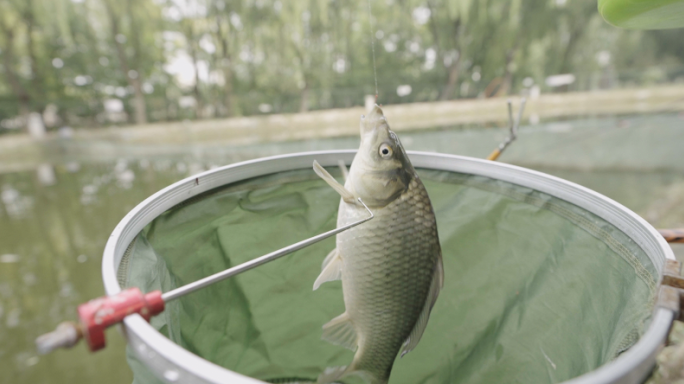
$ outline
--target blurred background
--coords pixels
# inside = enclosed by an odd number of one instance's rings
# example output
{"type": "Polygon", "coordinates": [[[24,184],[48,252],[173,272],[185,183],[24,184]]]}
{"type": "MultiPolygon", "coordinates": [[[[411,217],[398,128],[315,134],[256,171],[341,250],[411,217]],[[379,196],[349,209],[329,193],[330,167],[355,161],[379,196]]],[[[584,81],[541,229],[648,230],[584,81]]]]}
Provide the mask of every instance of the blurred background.
{"type": "Polygon", "coordinates": [[[669,84],[684,80],[684,43],[680,30],[630,31],[614,28],[600,18],[594,1],[540,0],[493,1],[455,0],[371,0],[372,20],[367,0],[304,0],[300,1],[236,0],[3,0],[0,4],[0,29],[2,81],[0,85],[0,123],[3,135],[23,129],[31,112],[39,113],[49,131],[64,126],[91,128],[130,124],[307,111],[363,105],[364,95],[375,94],[371,48],[374,40],[380,102],[390,104],[501,96],[529,91],[560,92],[627,88],[669,84]],[[548,78],[563,73],[566,77],[548,78]]]}
{"type": "Polygon", "coordinates": [[[635,31],[615,28],[602,19],[593,0],[0,0],[0,373],[1,383],[123,383],[132,381],[121,337],[110,330],[106,350],[90,356],[83,346],[38,357],[32,341],[64,319],[74,319],[77,304],[103,294],[99,261],[110,232],[129,210],[159,189],[195,173],[241,160],[291,152],[358,147],[358,118],[377,99],[407,149],[486,157],[507,135],[506,96],[511,98],[516,110],[522,96],[528,99],[518,139],[499,160],[536,169],[582,184],[622,203],[658,227],[684,227],[684,41],[681,30],[635,31]]]}

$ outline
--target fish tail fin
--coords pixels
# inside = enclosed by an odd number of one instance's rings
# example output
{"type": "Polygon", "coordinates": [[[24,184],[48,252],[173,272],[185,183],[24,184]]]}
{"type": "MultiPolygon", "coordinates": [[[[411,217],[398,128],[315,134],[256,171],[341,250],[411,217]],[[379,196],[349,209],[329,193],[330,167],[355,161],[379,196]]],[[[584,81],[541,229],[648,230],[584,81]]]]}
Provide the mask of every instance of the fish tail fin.
{"type": "Polygon", "coordinates": [[[316,384],[325,384],[334,383],[338,380],[342,378],[345,373],[347,369],[347,366],[343,366],[339,367],[332,367],[326,368],[322,374],[318,378],[316,384]]]}
{"type": "Polygon", "coordinates": [[[367,371],[361,370],[354,370],[352,366],[342,366],[340,367],[334,367],[326,368],[324,372],[317,378],[317,384],[328,384],[337,383],[345,377],[352,376],[356,376],[360,378],[368,384],[388,384],[388,378],[379,378],[367,371]]]}

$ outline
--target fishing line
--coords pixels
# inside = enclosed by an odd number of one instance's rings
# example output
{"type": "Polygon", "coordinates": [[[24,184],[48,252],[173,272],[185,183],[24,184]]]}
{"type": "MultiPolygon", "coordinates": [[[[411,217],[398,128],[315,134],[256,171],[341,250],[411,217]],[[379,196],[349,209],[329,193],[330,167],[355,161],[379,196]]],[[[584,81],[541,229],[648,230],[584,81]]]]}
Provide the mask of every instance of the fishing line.
{"type": "Polygon", "coordinates": [[[375,98],[377,102],[378,96],[378,84],[376,66],[376,62],[374,44],[374,34],[373,30],[372,17],[371,4],[370,0],[367,0],[368,5],[369,19],[372,54],[373,64],[373,69],[375,84],[375,98]]]}

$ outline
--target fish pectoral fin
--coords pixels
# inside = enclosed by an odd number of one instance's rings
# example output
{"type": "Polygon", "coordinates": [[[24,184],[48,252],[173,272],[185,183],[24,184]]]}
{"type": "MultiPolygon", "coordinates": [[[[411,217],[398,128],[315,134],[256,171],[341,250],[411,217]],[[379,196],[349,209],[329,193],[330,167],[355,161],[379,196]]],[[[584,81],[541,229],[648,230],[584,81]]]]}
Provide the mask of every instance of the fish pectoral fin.
{"type": "Polygon", "coordinates": [[[342,174],[343,178],[346,182],[347,178],[348,180],[349,172],[344,161],[342,160],[338,160],[338,167],[339,167],[342,174]]]}
{"type": "Polygon", "coordinates": [[[332,250],[331,250],[324,260],[321,267],[321,270],[323,270],[335,259],[340,257],[338,252],[336,248],[332,250]]]}
{"type": "Polygon", "coordinates": [[[340,345],[353,351],[357,348],[358,340],[357,334],[347,313],[346,312],[326,323],[323,327],[322,339],[336,345],[340,345]]]}
{"type": "Polygon", "coordinates": [[[402,349],[401,356],[402,357],[416,347],[423,334],[428,322],[431,310],[435,303],[443,285],[443,280],[444,280],[442,259],[440,254],[436,264],[429,292],[423,309],[412,331],[407,339],[404,343],[404,348],[402,349]]]}
{"type": "Polygon", "coordinates": [[[315,159],[313,165],[314,172],[339,193],[344,201],[351,204],[356,204],[356,199],[354,195],[332,177],[315,159]]]}
{"type": "Polygon", "coordinates": [[[333,249],[326,257],[322,265],[322,271],[314,283],[313,290],[317,290],[320,286],[322,284],[329,281],[340,280],[342,275],[343,265],[342,259],[337,249],[333,249]]]}

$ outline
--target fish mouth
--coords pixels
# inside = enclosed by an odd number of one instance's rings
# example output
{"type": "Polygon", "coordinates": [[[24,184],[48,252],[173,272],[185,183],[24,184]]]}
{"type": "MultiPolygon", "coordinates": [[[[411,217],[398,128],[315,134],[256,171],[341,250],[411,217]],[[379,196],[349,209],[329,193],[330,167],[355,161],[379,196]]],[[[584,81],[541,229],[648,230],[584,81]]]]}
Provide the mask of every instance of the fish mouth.
{"type": "Polygon", "coordinates": [[[372,111],[366,115],[361,115],[361,132],[362,136],[367,133],[374,131],[378,128],[384,126],[388,128],[387,121],[381,108],[376,104],[372,111]]]}
{"type": "Polygon", "coordinates": [[[382,110],[379,106],[376,103],[373,109],[368,115],[366,119],[373,121],[378,120],[383,120],[385,119],[384,114],[382,110]]]}

